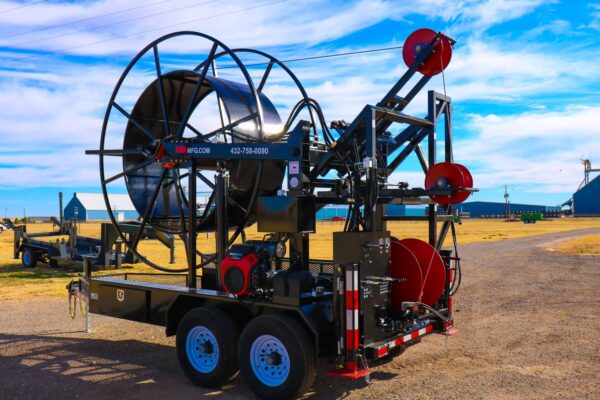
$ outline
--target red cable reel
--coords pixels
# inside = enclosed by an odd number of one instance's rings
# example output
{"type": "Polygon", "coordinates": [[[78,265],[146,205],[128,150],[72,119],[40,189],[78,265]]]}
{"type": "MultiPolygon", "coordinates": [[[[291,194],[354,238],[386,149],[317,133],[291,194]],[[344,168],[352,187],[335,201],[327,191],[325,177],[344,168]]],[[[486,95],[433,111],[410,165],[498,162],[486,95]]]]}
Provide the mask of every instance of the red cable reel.
{"type": "Polygon", "coordinates": [[[422,240],[411,238],[399,240],[394,238],[391,243],[391,253],[390,276],[396,280],[392,283],[391,298],[392,309],[400,310],[403,302],[419,302],[432,306],[439,298],[443,292],[446,281],[446,274],[444,262],[435,248],[422,240]]]}
{"type": "Polygon", "coordinates": [[[434,202],[441,205],[458,204],[464,202],[472,193],[469,189],[473,188],[473,178],[467,168],[460,164],[447,162],[442,162],[432,166],[427,173],[425,179],[425,189],[429,190],[434,189],[439,189],[452,188],[452,194],[448,196],[434,195],[429,196],[434,202]]]}
{"type": "Polygon", "coordinates": [[[418,71],[427,76],[431,76],[441,73],[448,65],[452,56],[452,43],[449,38],[442,34],[436,39],[437,33],[430,29],[423,28],[412,33],[406,40],[403,47],[403,58],[405,63],[409,68],[412,67],[416,59],[420,54],[432,41],[436,40],[433,46],[433,51],[417,68],[418,71]]]}

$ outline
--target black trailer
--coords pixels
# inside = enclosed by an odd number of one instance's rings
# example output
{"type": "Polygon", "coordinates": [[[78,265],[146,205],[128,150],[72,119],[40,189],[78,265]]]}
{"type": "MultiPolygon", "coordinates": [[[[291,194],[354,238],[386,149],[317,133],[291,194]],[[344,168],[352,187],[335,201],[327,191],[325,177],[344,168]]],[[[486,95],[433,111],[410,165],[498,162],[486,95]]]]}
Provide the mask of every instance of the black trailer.
{"type": "Polygon", "coordinates": [[[449,61],[454,40],[441,33],[425,29],[413,33],[406,41],[403,55],[409,69],[377,105],[367,105],[352,122],[334,121],[329,128],[318,103],[309,97],[296,76],[282,62],[265,53],[247,49],[231,49],[208,35],[192,32],[173,33],[154,41],[135,57],[121,77],[108,105],[99,149],[86,152],[99,156],[103,194],[116,232],[134,255],[166,274],[120,274],[98,277],[88,273],[68,289],[89,303],[89,312],[166,327],[166,335],[176,335],[177,355],[184,372],[193,382],[208,387],[220,387],[239,370],[251,389],[263,399],[288,399],[302,394],[314,381],[318,356],[332,360],[331,375],[357,379],[369,375],[369,362],[395,354],[432,333],[449,334],[453,332],[452,296],[457,292],[461,277],[452,206],[465,200],[473,190],[472,179],[466,168],[454,163],[452,148],[451,100],[447,95],[430,91],[425,119],[402,112],[434,75],[443,72],[449,61]],[[159,265],[136,251],[141,235],[126,237],[111,210],[109,194],[118,182],[124,184],[141,217],[141,225],[180,236],[185,242],[188,265],[185,270],[175,270],[159,265]],[[329,203],[348,206],[348,217],[342,231],[333,234],[333,258],[325,261],[310,258],[310,233],[316,232],[316,211],[329,203]],[[392,238],[386,222],[415,218],[386,215],[388,204],[428,204],[429,241],[392,238]],[[207,55],[189,57],[197,62],[192,68],[164,72],[159,50],[165,41],[183,39],[190,47],[194,39],[208,43],[207,55]],[[118,103],[118,93],[132,68],[151,59],[157,75],[130,110],[118,103]],[[266,89],[275,68],[294,83],[300,98],[287,120],[281,118],[266,89]],[[416,155],[425,175],[425,188],[411,188],[404,182],[389,182],[390,177],[411,153],[416,155]],[[211,131],[194,126],[192,112],[214,98],[221,126],[211,131]],[[108,127],[115,115],[127,120],[121,148],[109,147],[108,127]],[[198,233],[215,231],[216,242],[214,251],[198,249],[198,233]],[[196,197],[199,183],[213,189],[208,205],[199,210],[196,197]],[[244,229],[255,222],[263,240],[246,240],[244,229]],[[122,159],[123,170],[115,174],[106,168],[110,156],[122,159]],[[443,157],[437,157],[437,133],[444,137],[443,157]],[[238,81],[227,80],[222,74],[234,68],[238,73],[238,81]],[[441,249],[448,234],[455,240],[453,250],[441,249]],[[263,60],[245,65],[240,59],[249,56],[263,60]],[[249,67],[262,66],[265,72],[249,74],[249,67]],[[412,87],[409,83],[418,72],[422,75],[412,87]],[[202,175],[209,170],[215,179],[202,175]],[[217,70],[217,61],[226,66],[217,70]],[[303,111],[308,118],[298,120],[303,111]]]}
{"type": "MultiPolygon", "coordinates": [[[[85,258],[91,258],[94,269],[113,267],[120,268],[122,263],[132,264],[138,262],[138,258],[131,252],[124,248],[119,237],[111,223],[102,223],[100,238],[83,236],[78,233],[78,224],[76,220],[60,223],[54,219],[58,229],[51,232],[27,233],[27,225],[16,225],[14,229],[13,254],[14,259],[21,258],[23,266],[27,268],[34,268],[38,262],[43,262],[54,268],[65,266],[72,268],[75,264],[80,270],[85,258]]],[[[174,263],[174,236],[160,232],[156,232],[150,227],[144,227],[144,238],[157,239],[170,250],[171,262],[174,263]]],[[[119,222],[119,230],[129,236],[136,235],[140,229],[140,223],[136,221],[119,222]]]]}

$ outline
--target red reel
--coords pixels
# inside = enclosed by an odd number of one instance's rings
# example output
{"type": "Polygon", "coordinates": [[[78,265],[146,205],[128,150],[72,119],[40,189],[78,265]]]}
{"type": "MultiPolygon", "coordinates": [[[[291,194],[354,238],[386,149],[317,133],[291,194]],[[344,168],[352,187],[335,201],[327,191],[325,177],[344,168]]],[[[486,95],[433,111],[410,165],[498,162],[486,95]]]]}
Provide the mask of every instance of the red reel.
{"type": "MultiPolygon", "coordinates": [[[[427,173],[425,179],[425,188],[428,190],[438,188],[442,189],[447,186],[465,188],[473,188],[473,178],[467,168],[460,164],[446,162],[442,162],[432,166],[427,173]]],[[[464,202],[470,195],[472,191],[461,189],[452,191],[454,192],[449,196],[431,195],[430,198],[439,205],[458,204],[464,202]]]]}
{"type": "Polygon", "coordinates": [[[408,302],[417,301],[421,294],[421,288],[423,285],[423,279],[419,262],[410,249],[400,240],[394,239],[391,242],[391,260],[390,277],[399,280],[392,283],[391,296],[391,302],[394,309],[399,310],[402,302],[408,302]]]}
{"type": "MultiPolygon", "coordinates": [[[[423,62],[416,70],[427,76],[431,76],[441,73],[448,65],[452,56],[452,45],[446,36],[441,35],[434,45],[434,50],[423,62]]],[[[437,33],[433,30],[424,28],[413,32],[406,40],[403,47],[403,58],[406,65],[410,68],[422,50],[434,40],[437,33]]]]}
{"type": "Polygon", "coordinates": [[[432,306],[440,297],[444,289],[446,278],[444,262],[435,248],[422,240],[409,238],[400,240],[394,239],[391,245],[391,266],[390,277],[401,280],[392,284],[391,302],[394,309],[400,309],[402,302],[421,302],[432,306]]]}

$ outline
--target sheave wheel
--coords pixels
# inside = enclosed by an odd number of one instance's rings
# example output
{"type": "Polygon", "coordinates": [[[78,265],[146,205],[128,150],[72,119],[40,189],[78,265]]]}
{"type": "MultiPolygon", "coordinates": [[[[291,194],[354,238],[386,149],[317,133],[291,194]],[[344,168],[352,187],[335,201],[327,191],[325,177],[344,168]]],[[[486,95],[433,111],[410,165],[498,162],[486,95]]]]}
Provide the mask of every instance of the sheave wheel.
{"type": "Polygon", "coordinates": [[[188,312],[181,320],[177,330],[176,345],[179,362],[187,377],[195,383],[204,387],[219,388],[231,378],[237,370],[236,350],[239,334],[236,326],[230,316],[215,308],[202,307],[188,312]]]}
{"type": "Polygon", "coordinates": [[[250,322],[241,333],[238,351],[238,359],[240,363],[240,370],[250,388],[261,398],[282,400],[293,399],[302,394],[313,385],[316,373],[316,362],[314,345],[306,329],[298,322],[290,317],[280,314],[271,314],[258,317],[250,322]]]}
{"type": "Polygon", "coordinates": [[[22,263],[25,268],[33,268],[37,265],[38,257],[36,251],[30,248],[25,248],[22,252],[22,263]]]}

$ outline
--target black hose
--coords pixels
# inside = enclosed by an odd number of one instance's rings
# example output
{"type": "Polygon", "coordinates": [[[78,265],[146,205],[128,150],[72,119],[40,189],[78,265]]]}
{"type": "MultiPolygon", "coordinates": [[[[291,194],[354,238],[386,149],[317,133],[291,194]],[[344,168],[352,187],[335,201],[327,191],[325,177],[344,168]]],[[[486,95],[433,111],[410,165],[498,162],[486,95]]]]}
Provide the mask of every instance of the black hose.
{"type": "Polygon", "coordinates": [[[405,310],[408,308],[412,307],[416,307],[428,310],[429,311],[433,314],[439,318],[444,322],[449,323],[452,321],[451,319],[446,317],[437,310],[430,306],[426,304],[417,302],[403,302],[402,305],[402,309],[405,310]]]}

